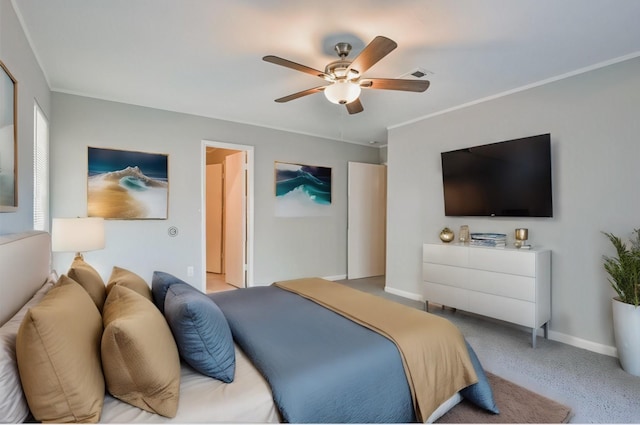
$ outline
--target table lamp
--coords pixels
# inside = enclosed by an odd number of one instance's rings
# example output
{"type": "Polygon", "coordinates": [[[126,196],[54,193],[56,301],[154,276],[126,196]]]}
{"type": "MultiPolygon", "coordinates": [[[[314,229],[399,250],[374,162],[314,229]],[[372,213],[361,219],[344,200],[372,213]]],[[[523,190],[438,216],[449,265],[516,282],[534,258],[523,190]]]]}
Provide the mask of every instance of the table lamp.
{"type": "Polygon", "coordinates": [[[57,252],[76,252],[76,257],[82,259],[82,252],[103,249],[105,245],[104,219],[99,217],[89,217],[79,218],[53,218],[52,223],[52,251],[57,252]]]}

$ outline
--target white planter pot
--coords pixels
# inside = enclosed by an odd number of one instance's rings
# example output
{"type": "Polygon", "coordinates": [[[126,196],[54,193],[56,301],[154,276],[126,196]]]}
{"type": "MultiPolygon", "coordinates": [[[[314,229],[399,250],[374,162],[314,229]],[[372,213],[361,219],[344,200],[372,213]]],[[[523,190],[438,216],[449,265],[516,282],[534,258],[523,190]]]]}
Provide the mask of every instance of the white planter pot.
{"type": "Polygon", "coordinates": [[[614,333],[618,356],[621,365],[624,370],[629,373],[636,376],[640,376],[640,307],[636,307],[630,304],[627,304],[615,299],[612,300],[613,312],[613,319],[614,333]]]}

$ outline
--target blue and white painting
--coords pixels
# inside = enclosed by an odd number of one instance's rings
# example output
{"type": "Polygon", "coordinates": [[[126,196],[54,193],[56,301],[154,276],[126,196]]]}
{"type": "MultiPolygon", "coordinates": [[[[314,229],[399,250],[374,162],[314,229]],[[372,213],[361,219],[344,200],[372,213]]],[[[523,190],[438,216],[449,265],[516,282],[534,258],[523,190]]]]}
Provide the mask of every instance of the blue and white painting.
{"type": "Polygon", "coordinates": [[[331,214],[332,190],[332,170],[328,167],[313,166],[279,162],[275,162],[276,215],[277,217],[285,217],[327,216],[331,214]]]}
{"type": "Polygon", "coordinates": [[[88,189],[87,196],[89,217],[100,217],[112,219],[166,219],[168,208],[168,156],[164,154],[159,154],[88,147],[88,189]]]}

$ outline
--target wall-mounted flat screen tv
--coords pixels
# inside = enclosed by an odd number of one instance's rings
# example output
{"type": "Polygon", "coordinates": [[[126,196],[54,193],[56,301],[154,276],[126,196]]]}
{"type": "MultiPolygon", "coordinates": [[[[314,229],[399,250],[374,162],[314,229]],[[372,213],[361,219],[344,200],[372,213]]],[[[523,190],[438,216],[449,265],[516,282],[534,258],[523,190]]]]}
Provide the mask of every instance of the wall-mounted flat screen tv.
{"type": "Polygon", "coordinates": [[[445,216],[453,216],[553,217],[550,133],[538,135],[441,153],[445,216]]]}

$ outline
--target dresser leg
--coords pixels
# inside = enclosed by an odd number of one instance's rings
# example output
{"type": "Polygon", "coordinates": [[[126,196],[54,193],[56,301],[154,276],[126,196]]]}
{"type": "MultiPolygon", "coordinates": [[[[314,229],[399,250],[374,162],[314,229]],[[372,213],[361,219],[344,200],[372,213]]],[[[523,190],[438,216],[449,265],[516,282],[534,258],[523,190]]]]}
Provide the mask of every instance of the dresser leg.
{"type": "Polygon", "coordinates": [[[536,346],[537,330],[535,327],[532,331],[532,348],[536,349],[536,346]]]}
{"type": "Polygon", "coordinates": [[[428,312],[429,312],[429,301],[427,300],[425,300],[425,311],[428,312]]]}
{"type": "Polygon", "coordinates": [[[548,322],[545,322],[544,326],[543,324],[544,338],[547,339],[548,339],[548,322]]]}

